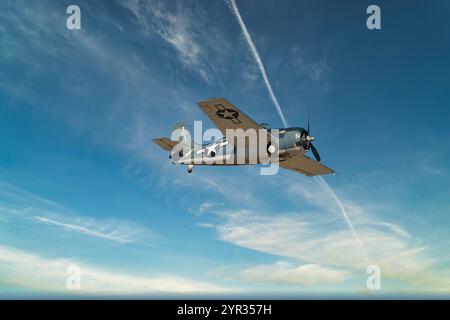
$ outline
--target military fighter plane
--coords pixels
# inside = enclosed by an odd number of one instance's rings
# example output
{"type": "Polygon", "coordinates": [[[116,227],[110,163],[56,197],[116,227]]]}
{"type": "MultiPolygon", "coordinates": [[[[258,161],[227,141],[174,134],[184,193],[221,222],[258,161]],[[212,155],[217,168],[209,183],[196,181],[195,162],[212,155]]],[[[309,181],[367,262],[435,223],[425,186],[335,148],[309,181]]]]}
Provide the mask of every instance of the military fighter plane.
{"type": "Polygon", "coordinates": [[[181,164],[188,165],[188,172],[191,173],[194,165],[235,165],[267,163],[268,158],[275,156],[279,166],[308,176],[313,176],[329,174],[336,174],[333,170],[322,164],[319,153],[312,143],[314,139],[310,134],[309,121],[307,129],[296,127],[272,129],[266,124],[259,124],[224,98],[214,98],[198,102],[199,106],[223,134],[224,138],[202,145],[193,142],[187,138],[185,126],[180,127],[181,132],[179,141],[163,137],[152,140],[164,150],[171,152],[170,158],[174,164],[181,164]],[[260,155],[253,157],[256,161],[248,161],[257,151],[247,139],[244,144],[238,144],[235,135],[231,138],[227,136],[231,129],[238,132],[241,128],[241,132],[251,129],[265,132],[267,136],[265,147],[266,157],[260,155]],[[316,160],[310,158],[305,154],[310,150],[316,160]],[[274,138],[273,133],[277,129],[278,137],[274,138]],[[241,152],[240,148],[245,148],[246,152],[241,152]]]}

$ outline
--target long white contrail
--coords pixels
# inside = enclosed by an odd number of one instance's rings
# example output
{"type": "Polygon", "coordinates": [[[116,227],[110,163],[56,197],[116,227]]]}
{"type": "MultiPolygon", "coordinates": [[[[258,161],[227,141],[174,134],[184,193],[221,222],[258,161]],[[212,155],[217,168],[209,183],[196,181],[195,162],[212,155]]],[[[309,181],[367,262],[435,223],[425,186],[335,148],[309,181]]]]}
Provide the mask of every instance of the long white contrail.
{"type": "Polygon", "coordinates": [[[348,215],[342,202],[328,183],[324,179],[322,176],[315,176],[315,180],[327,194],[333,198],[338,206],[348,226],[351,231],[353,236],[359,244],[361,251],[363,257],[368,265],[371,264],[366,250],[348,215]]]}
{"type": "MultiPolygon", "coordinates": [[[[288,123],[285,118],[277,98],[274,93],[263,63],[241,16],[235,0],[229,0],[230,7],[239,24],[245,39],[255,59],[260,71],[266,87],[282,121],[285,127],[288,127],[288,123]]],[[[320,176],[315,178],[315,180],[327,194],[333,198],[338,206],[344,218],[354,237],[360,246],[362,254],[367,263],[370,264],[367,252],[351,221],[348,216],[342,203],[328,183],[320,176]]]]}
{"type": "Polygon", "coordinates": [[[285,127],[288,127],[288,123],[285,118],[282,110],[277,98],[274,93],[270,82],[267,75],[266,71],[259,54],[256,48],[245,24],[241,16],[235,0],[228,0],[231,7],[232,11],[236,18],[239,24],[245,39],[255,59],[257,64],[260,71],[266,87],[269,93],[270,97],[273,102],[282,121],[285,127]]]}

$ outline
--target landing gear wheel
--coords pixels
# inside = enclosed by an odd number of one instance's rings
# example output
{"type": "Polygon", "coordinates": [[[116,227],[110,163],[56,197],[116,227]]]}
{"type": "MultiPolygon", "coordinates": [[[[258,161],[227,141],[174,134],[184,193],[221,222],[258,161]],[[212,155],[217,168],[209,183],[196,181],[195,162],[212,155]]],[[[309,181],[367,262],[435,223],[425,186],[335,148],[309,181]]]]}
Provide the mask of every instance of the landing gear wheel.
{"type": "Polygon", "coordinates": [[[193,169],[193,165],[189,165],[188,168],[188,173],[192,173],[193,169]]]}

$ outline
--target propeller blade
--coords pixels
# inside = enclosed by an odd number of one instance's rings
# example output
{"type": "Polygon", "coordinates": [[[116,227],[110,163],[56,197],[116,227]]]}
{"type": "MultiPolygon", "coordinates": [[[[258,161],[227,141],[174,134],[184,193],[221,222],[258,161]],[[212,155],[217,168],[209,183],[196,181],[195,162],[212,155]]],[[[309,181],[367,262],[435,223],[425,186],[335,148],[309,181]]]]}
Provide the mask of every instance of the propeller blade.
{"type": "Polygon", "coordinates": [[[309,136],[310,130],[310,115],[308,111],[308,117],[307,132],[309,136]]]}
{"type": "Polygon", "coordinates": [[[317,150],[312,143],[311,145],[310,143],[310,147],[313,154],[316,160],[319,162],[321,161],[321,158],[317,150]]]}

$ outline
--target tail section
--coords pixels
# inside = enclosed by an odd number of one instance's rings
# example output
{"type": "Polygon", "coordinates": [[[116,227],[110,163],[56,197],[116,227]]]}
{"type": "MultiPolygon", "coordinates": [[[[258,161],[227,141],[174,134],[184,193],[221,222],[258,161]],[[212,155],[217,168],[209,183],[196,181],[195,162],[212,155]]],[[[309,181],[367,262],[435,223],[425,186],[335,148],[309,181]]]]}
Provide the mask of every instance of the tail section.
{"type": "Polygon", "coordinates": [[[174,148],[178,145],[183,148],[192,148],[196,144],[191,140],[191,136],[185,125],[181,123],[179,123],[174,126],[171,138],[164,137],[153,139],[154,142],[160,146],[163,150],[171,152],[174,148]]]}
{"type": "Polygon", "coordinates": [[[177,140],[182,144],[186,146],[192,146],[193,142],[191,138],[191,135],[185,124],[181,123],[178,123],[174,125],[171,138],[177,140]]]}

